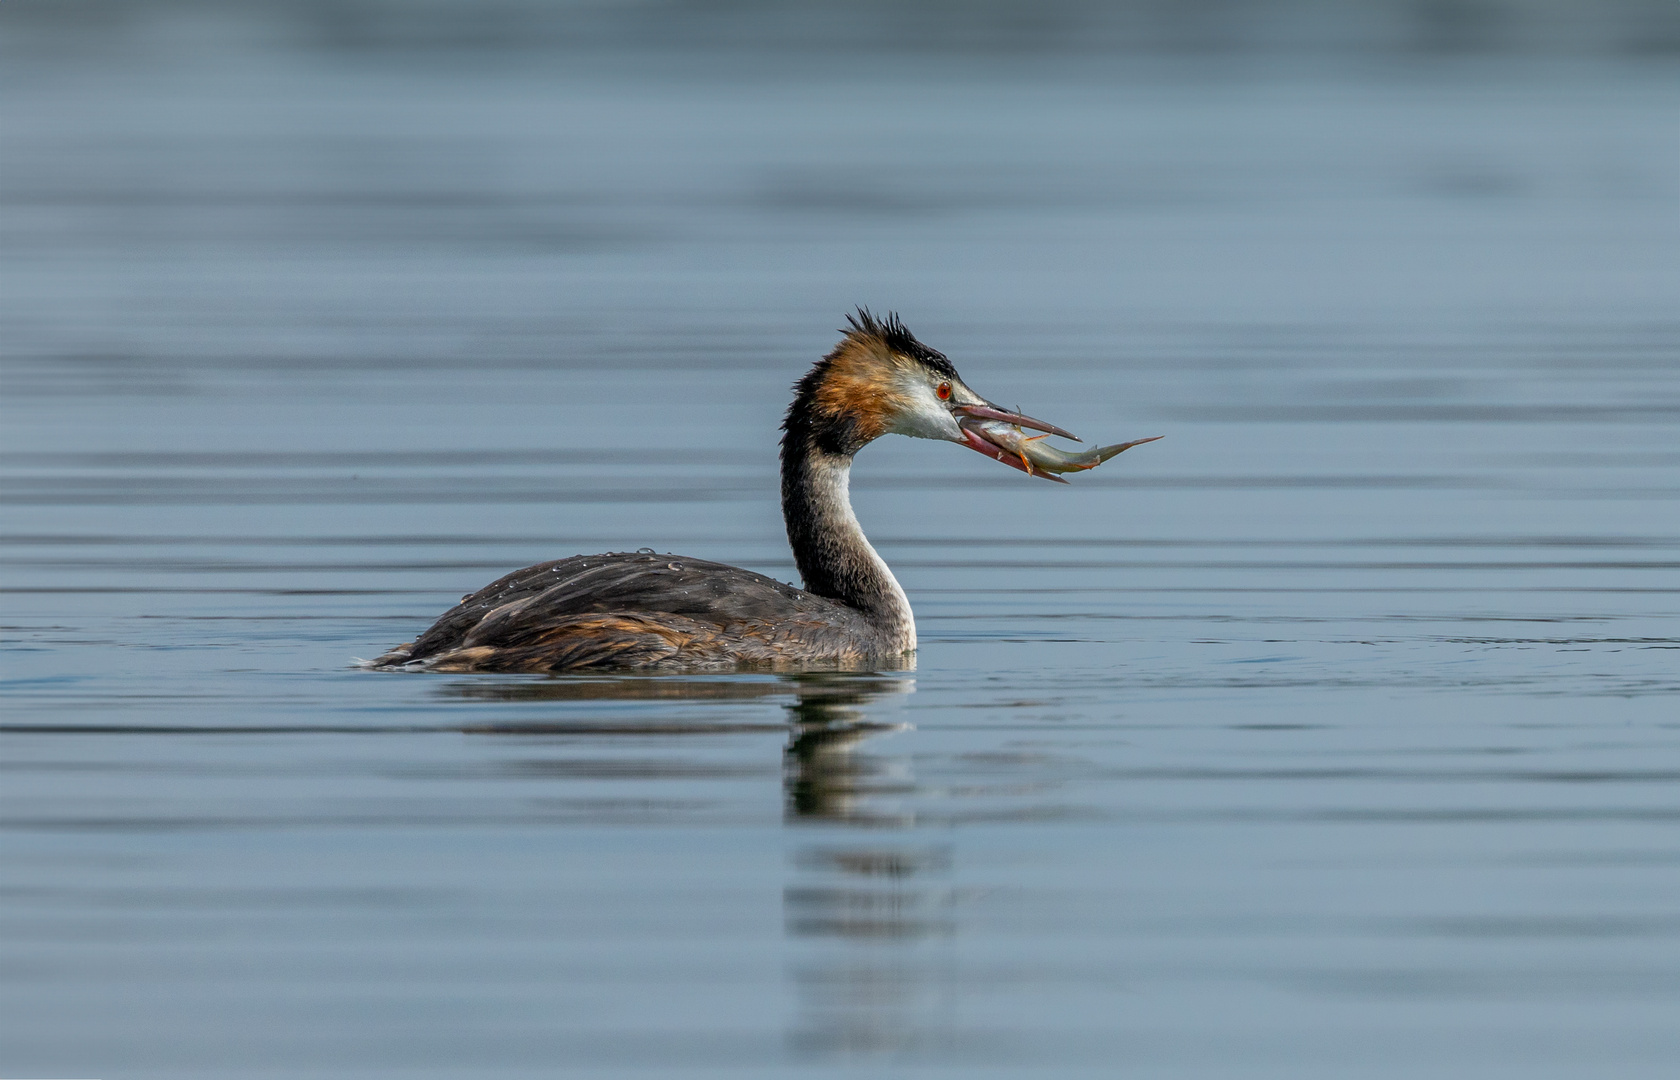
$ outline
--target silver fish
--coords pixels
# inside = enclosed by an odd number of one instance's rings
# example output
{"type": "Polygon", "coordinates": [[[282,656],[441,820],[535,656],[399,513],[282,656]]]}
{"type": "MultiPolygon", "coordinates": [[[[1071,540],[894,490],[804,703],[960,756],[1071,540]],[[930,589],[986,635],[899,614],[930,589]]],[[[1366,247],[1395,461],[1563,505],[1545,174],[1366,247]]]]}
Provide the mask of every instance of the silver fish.
{"type": "Polygon", "coordinates": [[[1047,435],[1027,435],[1020,426],[998,420],[966,420],[961,425],[971,447],[1029,474],[1064,483],[1058,474],[1092,469],[1129,448],[1162,438],[1157,436],[1070,453],[1045,442],[1047,435]]]}

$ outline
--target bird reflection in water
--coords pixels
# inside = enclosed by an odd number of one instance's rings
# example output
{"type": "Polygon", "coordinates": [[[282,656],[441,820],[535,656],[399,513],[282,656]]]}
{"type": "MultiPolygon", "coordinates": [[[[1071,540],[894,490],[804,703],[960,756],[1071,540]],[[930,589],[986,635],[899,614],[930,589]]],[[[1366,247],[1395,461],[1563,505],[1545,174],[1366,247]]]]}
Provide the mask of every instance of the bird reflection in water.
{"type": "Polygon", "coordinates": [[[864,706],[895,694],[908,693],[914,686],[909,678],[810,675],[797,678],[797,700],[788,706],[791,733],[784,755],[784,789],[788,821],[825,821],[898,827],[912,823],[906,811],[872,805],[871,799],[912,794],[915,786],[903,762],[859,752],[860,746],[873,735],[903,730],[907,725],[870,719],[864,706]]]}
{"type": "MultiPolygon", "coordinates": [[[[953,930],[949,889],[928,887],[949,874],[949,848],[899,844],[884,837],[866,842],[833,840],[808,845],[795,852],[795,880],[784,889],[784,925],[796,958],[789,970],[799,1007],[787,1034],[787,1050],[798,1058],[827,1060],[888,1057],[928,1050],[950,1027],[938,1020],[954,987],[946,952],[953,930]]],[[[869,705],[912,688],[908,679],[806,677],[789,709],[792,731],[784,755],[785,818],[790,825],[834,824],[878,831],[907,829],[916,823],[907,803],[916,791],[907,760],[863,751],[862,746],[873,736],[905,729],[907,725],[871,719],[869,705]]]]}
{"type": "MultiPolygon", "coordinates": [[[[908,759],[867,749],[870,739],[908,729],[909,725],[880,718],[883,706],[915,689],[911,675],[897,672],[831,672],[742,677],[607,676],[565,679],[454,681],[441,688],[450,697],[511,705],[643,701],[657,707],[651,714],[569,719],[511,719],[468,724],[464,729],[474,733],[564,736],[690,736],[787,732],[782,771],[784,821],[812,838],[792,851],[791,878],[783,891],[783,927],[792,955],[788,973],[797,1006],[786,1033],[787,1053],[804,1060],[878,1060],[933,1052],[955,1039],[949,1017],[959,987],[950,953],[955,931],[950,847],[897,840],[916,825],[916,784],[908,759]],[[716,714],[717,703],[786,699],[787,723],[716,714]]],[[[648,768],[645,777],[672,774],[648,768]]]]}
{"type": "Polygon", "coordinates": [[[909,725],[870,718],[868,706],[913,691],[914,681],[908,674],[823,672],[740,678],[629,676],[570,677],[557,679],[460,681],[447,684],[440,691],[451,698],[511,705],[557,703],[646,702],[655,707],[650,715],[564,719],[496,719],[463,724],[462,730],[472,734],[576,736],[701,735],[789,732],[784,754],[783,785],[787,820],[901,827],[914,823],[909,811],[881,803],[887,797],[913,795],[914,784],[905,761],[859,752],[860,745],[873,736],[905,730],[909,725]],[[787,704],[788,723],[715,715],[716,703],[786,698],[791,689],[794,699],[787,704]]]}

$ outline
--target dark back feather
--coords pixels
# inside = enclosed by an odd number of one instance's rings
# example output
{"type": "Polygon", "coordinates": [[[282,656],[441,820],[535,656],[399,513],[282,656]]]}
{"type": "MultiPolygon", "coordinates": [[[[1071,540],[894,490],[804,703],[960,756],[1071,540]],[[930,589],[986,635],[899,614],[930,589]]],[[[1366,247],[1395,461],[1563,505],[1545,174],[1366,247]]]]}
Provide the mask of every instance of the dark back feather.
{"type": "Polygon", "coordinates": [[[433,662],[448,667],[479,670],[560,670],[593,667],[646,667],[677,659],[686,664],[768,663],[834,660],[871,654],[879,634],[858,611],[759,574],[723,564],[677,556],[634,553],[584,555],[540,564],[504,576],[463,600],[410,645],[389,655],[390,664],[433,662]]]}

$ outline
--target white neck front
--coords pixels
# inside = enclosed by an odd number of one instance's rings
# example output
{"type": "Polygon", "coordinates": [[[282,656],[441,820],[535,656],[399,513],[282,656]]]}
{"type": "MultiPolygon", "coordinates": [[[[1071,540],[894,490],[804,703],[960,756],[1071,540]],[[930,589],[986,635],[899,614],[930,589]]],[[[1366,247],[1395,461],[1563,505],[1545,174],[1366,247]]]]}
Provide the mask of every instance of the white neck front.
{"type": "Polygon", "coordinates": [[[809,590],[858,609],[888,636],[897,651],[910,652],[918,647],[914,619],[907,596],[887,565],[866,538],[854,514],[849,497],[850,458],[813,450],[805,456],[793,487],[784,486],[784,512],[797,563],[809,590]]]}

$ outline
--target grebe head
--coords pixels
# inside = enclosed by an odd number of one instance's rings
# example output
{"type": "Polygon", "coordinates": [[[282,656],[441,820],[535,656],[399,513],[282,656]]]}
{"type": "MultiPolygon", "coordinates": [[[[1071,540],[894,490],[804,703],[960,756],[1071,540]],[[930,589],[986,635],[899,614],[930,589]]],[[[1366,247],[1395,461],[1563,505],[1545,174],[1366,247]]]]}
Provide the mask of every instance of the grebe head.
{"type": "Polygon", "coordinates": [[[861,307],[854,316],[849,315],[841,342],[795,385],[796,395],[783,428],[792,436],[800,426],[812,449],[848,457],[881,435],[894,434],[956,442],[996,457],[996,448],[965,429],[964,420],[992,419],[1070,438],[1075,437],[1057,427],[996,406],[967,386],[946,356],[920,342],[893,313],[880,320],[861,307]]]}

